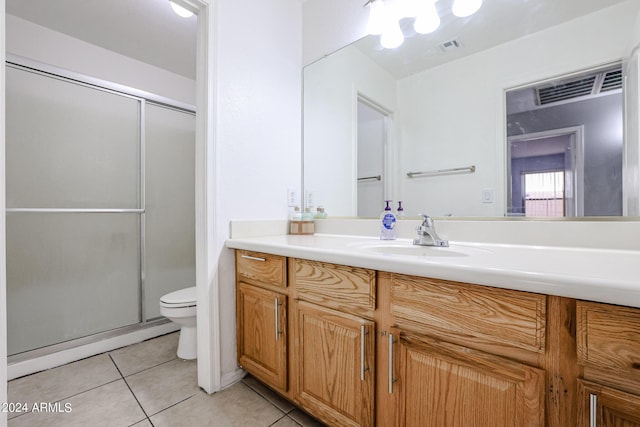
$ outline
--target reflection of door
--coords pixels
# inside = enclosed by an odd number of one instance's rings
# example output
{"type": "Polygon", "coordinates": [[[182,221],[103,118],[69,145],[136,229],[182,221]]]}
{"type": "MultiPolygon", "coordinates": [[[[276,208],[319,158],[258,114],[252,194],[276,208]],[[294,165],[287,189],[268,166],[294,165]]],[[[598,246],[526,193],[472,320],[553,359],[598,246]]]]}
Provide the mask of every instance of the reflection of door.
{"type": "Polygon", "coordinates": [[[582,187],[583,156],[582,127],[575,127],[514,136],[508,139],[508,216],[583,216],[584,207],[582,187]]]}
{"type": "Polygon", "coordinates": [[[388,113],[381,108],[366,100],[358,98],[357,123],[357,199],[358,203],[357,216],[378,216],[384,206],[385,194],[385,148],[387,141],[387,127],[388,113]]]}

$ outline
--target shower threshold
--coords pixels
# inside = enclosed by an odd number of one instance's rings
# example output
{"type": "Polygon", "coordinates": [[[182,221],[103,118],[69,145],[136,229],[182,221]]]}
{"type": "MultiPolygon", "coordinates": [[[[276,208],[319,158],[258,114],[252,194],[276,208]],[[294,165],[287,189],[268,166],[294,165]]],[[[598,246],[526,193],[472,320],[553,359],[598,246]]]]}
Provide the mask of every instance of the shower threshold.
{"type": "Polygon", "coordinates": [[[147,322],[131,325],[44,347],[9,356],[7,360],[7,376],[10,380],[55,367],[149,339],[179,330],[180,326],[164,318],[159,318],[147,322]]]}

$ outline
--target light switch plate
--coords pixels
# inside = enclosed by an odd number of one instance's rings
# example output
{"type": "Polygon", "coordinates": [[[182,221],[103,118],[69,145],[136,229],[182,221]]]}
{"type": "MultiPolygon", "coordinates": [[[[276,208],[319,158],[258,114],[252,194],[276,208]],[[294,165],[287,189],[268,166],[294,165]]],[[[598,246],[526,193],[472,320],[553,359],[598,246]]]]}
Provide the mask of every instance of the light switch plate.
{"type": "Polygon", "coordinates": [[[493,189],[491,188],[486,188],[482,190],[482,202],[485,203],[493,203],[493,189]]]}

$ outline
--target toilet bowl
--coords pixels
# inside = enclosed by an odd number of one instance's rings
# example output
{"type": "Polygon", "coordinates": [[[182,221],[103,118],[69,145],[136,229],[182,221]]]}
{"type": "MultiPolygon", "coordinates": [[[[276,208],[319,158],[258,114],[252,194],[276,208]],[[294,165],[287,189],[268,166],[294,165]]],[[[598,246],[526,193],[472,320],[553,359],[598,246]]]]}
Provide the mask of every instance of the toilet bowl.
{"type": "Polygon", "coordinates": [[[189,360],[197,358],[196,321],[196,288],[195,286],[168,293],[160,298],[160,314],[181,326],[177,354],[178,358],[189,360]]]}

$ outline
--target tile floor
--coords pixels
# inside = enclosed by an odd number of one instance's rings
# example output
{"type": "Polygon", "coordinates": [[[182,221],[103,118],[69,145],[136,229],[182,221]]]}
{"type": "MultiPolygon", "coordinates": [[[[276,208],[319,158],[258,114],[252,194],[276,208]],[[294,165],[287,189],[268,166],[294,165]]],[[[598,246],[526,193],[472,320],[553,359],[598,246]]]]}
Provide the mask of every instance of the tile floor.
{"type": "Polygon", "coordinates": [[[299,427],[314,427],[322,425],[271,391],[253,378],[248,376],[240,382],[218,393],[208,395],[196,385],[196,361],[184,361],[176,357],[178,334],[173,333],[147,341],[10,381],[8,385],[8,402],[25,404],[30,412],[10,413],[8,426],[13,427],[61,426],[70,427],[102,426],[109,427],[129,426],[142,427],[201,427],[213,426],[220,427],[299,427]]]}

